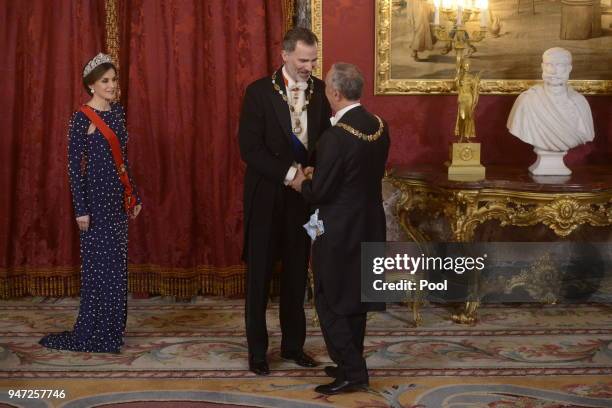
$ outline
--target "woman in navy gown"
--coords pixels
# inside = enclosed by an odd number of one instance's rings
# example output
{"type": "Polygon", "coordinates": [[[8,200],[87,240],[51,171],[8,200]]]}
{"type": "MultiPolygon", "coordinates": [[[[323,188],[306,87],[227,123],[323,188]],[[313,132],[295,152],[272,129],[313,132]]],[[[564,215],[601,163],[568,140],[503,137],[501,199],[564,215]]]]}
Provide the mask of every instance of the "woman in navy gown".
{"type": "MultiPolygon", "coordinates": [[[[141,202],[134,190],[136,205],[127,211],[124,204],[124,185],[120,179],[110,146],[104,136],[82,110],[73,114],[69,125],[68,156],[69,178],[76,221],[80,232],[81,275],[80,304],[78,317],[72,331],[48,335],[39,341],[41,345],[54,349],[90,352],[105,352],[118,353],[123,343],[127,312],[127,254],[128,216],[135,218],[141,210],[141,202]]],[[[128,138],[123,107],[114,101],[118,83],[117,71],[108,55],[99,54],[84,67],[83,82],[86,90],[93,97],[86,103],[113,130],[119,140],[121,152],[130,182],[127,149],[128,138]]]]}

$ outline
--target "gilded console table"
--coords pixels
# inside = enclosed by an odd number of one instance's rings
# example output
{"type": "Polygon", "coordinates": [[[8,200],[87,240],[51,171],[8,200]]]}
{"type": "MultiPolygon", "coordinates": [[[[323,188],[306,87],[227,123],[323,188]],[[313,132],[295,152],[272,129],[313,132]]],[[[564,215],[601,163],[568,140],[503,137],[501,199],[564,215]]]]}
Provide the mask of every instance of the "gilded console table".
{"type": "MultiPolygon", "coordinates": [[[[487,167],[486,179],[479,181],[453,181],[448,179],[447,170],[444,166],[422,166],[418,167],[395,167],[388,173],[387,180],[401,192],[396,208],[399,223],[409,238],[416,242],[438,241],[457,242],[473,242],[479,226],[493,222],[496,229],[503,227],[514,227],[512,240],[530,241],[546,240],[537,235],[521,236],[522,229],[543,224],[548,234],[559,240],[574,240],[577,231],[584,227],[612,227],[612,166],[572,166],[573,175],[564,177],[531,177],[526,168],[510,167],[487,167]],[[446,225],[446,233],[434,234],[420,227],[417,221],[426,218],[443,220],[446,225]]],[[[458,323],[471,323],[475,321],[479,300],[477,296],[466,303],[463,311],[451,317],[458,323]]],[[[419,324],[421,318],[418,309],[418,302],[413,302],[414,323],[419,324]]],[[[603,230],[605,241],[610,239],[610,228],[603,230]]],[[[479,241],[503,240],[486,237],[477,237],[479,241]]],[[[587,234],[587,241],[592,236],[590,230],[587,234]]]]}

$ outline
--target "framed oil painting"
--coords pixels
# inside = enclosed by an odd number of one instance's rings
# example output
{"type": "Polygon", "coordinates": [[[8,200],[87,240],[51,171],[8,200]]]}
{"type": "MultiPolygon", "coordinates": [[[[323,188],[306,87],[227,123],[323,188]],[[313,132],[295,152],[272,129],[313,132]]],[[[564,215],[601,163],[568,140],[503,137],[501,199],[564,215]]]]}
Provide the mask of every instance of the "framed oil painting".
{"type": "MultiPolygon", "coordinates": [[[[481,26],[486,25],[484,36],[481,41],[475,42],[471,58],[471,69],[482,73],[481,93],[497,94],[520,93],[541,79],[541,55],[547,48],[563,47],[573,54],[573,69],[570,77],[572,86],[583,94],[612,94],[612,0],[488,0],[488,12],[483,16],[473,15],[465,25],[468,34],[476,38],[481,26]]],[[[454,79],[456,68],[456,57],[448,42],[436,38],[434,26],[434,0],[375,0],[375,44],[375,94],[423,94],[454,93],[454,79]]],[[[451,18],[439,14],[440,25],[452,29],[451,18]]],[[[473,0],[464,0],[464,4],[471,4],[473,0]]]]}

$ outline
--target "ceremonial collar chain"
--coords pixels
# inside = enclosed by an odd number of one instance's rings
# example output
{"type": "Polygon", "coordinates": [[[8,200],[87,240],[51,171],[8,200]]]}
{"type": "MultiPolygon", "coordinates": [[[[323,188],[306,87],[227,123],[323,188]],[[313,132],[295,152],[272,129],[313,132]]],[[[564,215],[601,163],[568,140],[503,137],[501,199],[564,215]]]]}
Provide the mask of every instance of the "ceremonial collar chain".
{"type": "Polygon", "coordinates": [[[366,134],[344,123],[336,123],[335,127],[337,126],[347,131],[360,139],[368,142],[372,142],[377,140],[381,136],[384,129],[384,125],[381,118],[374,114],[379,123],[379,128],[375,133],[371,134],[366,134]]]}
{"type": "MultiPolygon", "coordinates": [[[[291,112],[294,112],[295,110],[294,106],[289,102],[287,96],[276,82],[277,71],[272,76],[272,83],[275,90],[280,94],[283,99],[289,106],[291,112]]],[[[312,78],[308,78],[308,91],[306,94],[305,101],[301,111],[303,112],[307,110],[310,100],[314,91],[314,82],[312,78]]]]}

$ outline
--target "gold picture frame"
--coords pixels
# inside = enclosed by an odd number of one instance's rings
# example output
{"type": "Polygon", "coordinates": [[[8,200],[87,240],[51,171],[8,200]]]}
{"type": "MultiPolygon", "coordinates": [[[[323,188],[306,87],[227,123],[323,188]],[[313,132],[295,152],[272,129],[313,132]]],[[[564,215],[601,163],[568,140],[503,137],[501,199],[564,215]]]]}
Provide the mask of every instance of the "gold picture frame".
{"type": "MultiPolygon", "coordinates": [[[[392,39],[394,32],[394,20],[399,20],[394,15],[399,7],[410,5],[411,0],[375,0],[375,82],[374,91],[376,95],[433,94],[455,94],[454,74],[447,68],[446,75],[432,79],[431,76],[413,77],[409,74],[402,76],[392,74],[393,68],[393,60],[397,60],[398,53],[407,51],[405,45],[400,49],[393,49],[392,43],[398,43],[397,37],[392,39]]],[[[481,94],[518,94],[539,82],[538,77],[534,75],[529,79],[521,79],[487,78],[486,69],[481,84],[481,94]]],[[[608,69],[605,73],[610,72],[610,79],[581,79],[571,80],[570,84],[579,92],[585,94],[612,94],[612,70],[608,69]]],[[[522,18],[526,21],[532,20],[538,16],[534,11],[533,18],[529,7],[524,10],[517,9],[516,2],[506,1],[512,4],[517,14],[511,17],[515,20],[522,18]]],[[[593,56],[604,60],[603,69],[607,66],[612,68],[612,58],[593,51],[593,56]]],[[[547,46],[536,54],[532,48],[528,55],[523,57],[532,63],[536,62],[542,51],[549,47],[547,46]]],[[[612,43],[612,35],[606,30],[605,41],[612,43]]],[[[551,18],[540,10],[540,19],[551,18]]],[[[479,70],[477,60],[473,65],[474,70],[479,70]]],[[[547,6],[550,2],[540,3],[539,7],[547,6]]],[[[581,76],[574,71],[572,77],[581,76]]],[[[454,57],[450,53],[446,59],[454,57]]],[[[551,43],[550,47],[560,45],[551,43]]],[[[515,56],[510,51],[507,55],[515,56]]],[[[597,66],[594,61],[592,66],[597,66]]]]}
{"type": "Polygon", "coordinates": [[[323,69],[323,43],[322,20],[322,0],[311,0],[311,30],[317,37],[319,41],[318,44],[318,62],[316,68],[312,71],[315,77],[323,79],[322,75],[323,69]]]}

